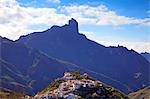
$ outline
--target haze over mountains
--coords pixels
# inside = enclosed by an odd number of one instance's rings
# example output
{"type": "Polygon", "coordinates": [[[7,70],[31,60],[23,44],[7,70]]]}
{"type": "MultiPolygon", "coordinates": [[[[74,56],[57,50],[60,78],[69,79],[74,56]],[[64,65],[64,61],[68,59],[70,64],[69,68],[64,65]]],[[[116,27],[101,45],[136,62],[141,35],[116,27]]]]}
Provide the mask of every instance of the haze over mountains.
{"type": "MultiPolygon", "coordinates": [[[[12,41],[5,38],[1,38],[1,50],[2,54],[1,56],[1,60],[6,62],[12,65],[24,76],[25,80],[25,84],[30,87],[36,93],[41,90],[48,85],[51,81],[60,76],[61,76],[64,71],[75,69],[80,69],[84,71],[88,72],[98,79],[127,93],[134,91],[149,85],[149,81],[148,76],[150,63],[142,56],[133,50],[129,50],[123,46],[113,47],[106,47],[91,40],[87,39],[85,35],[78,33],[78,24],[75,19],[71,19],[68,24],[61,27],[59,26],[54,26],[47,30],[42,32],[37,32],[24,36],[20,37],[17,41],[12,41]]],[[[7,75],[7,71],[3,74],[7,75]]],[[[9,82],[4,82],[7,83],[9,82]]]]}

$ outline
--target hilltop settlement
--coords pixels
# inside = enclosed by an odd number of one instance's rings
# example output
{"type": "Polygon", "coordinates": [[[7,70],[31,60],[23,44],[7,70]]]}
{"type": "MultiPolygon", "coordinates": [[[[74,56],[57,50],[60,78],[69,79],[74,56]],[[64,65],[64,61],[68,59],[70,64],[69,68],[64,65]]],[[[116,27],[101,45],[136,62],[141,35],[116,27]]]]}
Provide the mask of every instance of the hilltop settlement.
{"type": "Polygon", "coordinates": [[[81,75],[79,71],[75,71],[77,72],[65,72],[63,77],[58,79],[57,79],[41,92],[34,96],[35,99],[69,99],[94,99],[92,98],[101,99],[128,99],[128,97],[123,93],[119,91],[114,88],[102,83],[102,82],[95,80],[97,79],[92,78],[87,74],[85,73],[81,75]]]}

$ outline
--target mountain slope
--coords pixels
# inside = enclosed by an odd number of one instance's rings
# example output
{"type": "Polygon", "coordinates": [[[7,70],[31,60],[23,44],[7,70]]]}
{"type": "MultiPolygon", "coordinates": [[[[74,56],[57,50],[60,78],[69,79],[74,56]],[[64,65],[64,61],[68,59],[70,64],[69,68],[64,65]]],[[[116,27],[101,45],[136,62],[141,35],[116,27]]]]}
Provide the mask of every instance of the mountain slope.
{"type": "Polygon", "coordinates": [[[0,79],[0,87],[3,88],[4,88],[18,92],[26,92],[28,94],[34,94],[34,93],[31,87],[28,86],[28,83],[25,78],[20,71],[18,71],[16,67],[2,60],[0,60],[1,71],[0,74],[1,72],[0,79]]]}
{"type": "Polygon", "coordinates": [[[136,92],[131,93],[128,95],[130,99],[150,99],[150,87],[146,87],[146,88],[140,90],[136,92]]]}
{"type": "MultiPolygon", "coordinates": [[[[48,55],[55,57],[59,59],[73,63],[81,67],[92,71],[101,74],[103,74],[109,77],[114,79],[119,82],[123,83],[128,86],[128,88],[124,88],[120,86],[119,86],[111,81],[104,80],[104,82],[116,87],[123,91],[127,93],[131,91],[133,91],[148,85],[148,74],[150,63],[146,60],[139,54],[133,50],[129,50],[126,48],[121,46],[115,47],[106,47],[102,45],[88,39],[87,39],[85,35],[81,34],[79,34],[78,29],[78,24],[75,19],[71,19],[68,24],[65,25],[61,27],[59,26],[54,26],[47,30],[42,32],[34,33],[30,34],[26,36],[23,36],[18,40],[14,42],[18,42],[26,44],[42,51],[48,55]]],[[[101,79],[101,77],[96,75],[95,76],[96,78],[101,79]]]]}
{"type": "MultiPolygon", "coordinates": [[[[73,65],[68,63],[64,61],[61,61],[57,59],[50,57],[43,53],[24,44],[16,43],[12,41],[5,38],[0,37],[0,47],[1,57],[0,56],[1,63],[1,71],[2,73],[1,77],[5,77],[5,78],[9,76],[9,78],[13,79],[14,81],[9,80],[11,81],[8,82],[19,82],[17,83],[12,83],[15,84],[19,84],[24,83],[22,84],[26,87],[29,87],[36,93],[41,90],[48,85],[51,81],[60,76],[66,71],[73,68],[72,67],[73,65]],[[20,75],[22,75],[21,77],[20,79],[20,75]]],[[[16,88],[11,88],[11,84],[7,82],[8,83],[3,84],[0,84],[0,87],[2,87],[14,90],[16,88]]],[[[31,96],[32,95],[34,94],[30,92],[31,96]]],[[[4,78],[3,82],[5,80],[4,78]]]]}

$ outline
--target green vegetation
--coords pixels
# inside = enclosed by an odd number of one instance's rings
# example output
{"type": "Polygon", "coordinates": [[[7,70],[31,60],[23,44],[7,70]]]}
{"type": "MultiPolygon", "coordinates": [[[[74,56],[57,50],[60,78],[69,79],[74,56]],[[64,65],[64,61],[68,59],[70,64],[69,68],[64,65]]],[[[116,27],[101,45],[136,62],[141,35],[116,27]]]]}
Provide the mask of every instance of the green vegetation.
{"type": "MultiPolygon", "coordinates": [[[[23,93],[16,92],[10,91],[8,92],[0,92],[0,99],[27,99],[25,97],[27,96],[23,93]]],[[[33,96],[32,98],[31,95],[29,99],[33,99],[33,96]]]]}
{"type": "Polygon", "coordinates": [[[80,73],[79,69],[78,71],[73,72],[72,74],[74,79],[82,79],[83,77],[80,73]]]}
{"type": "Polygon", "coordinates": [[[87,76],[87,79],[94,81],[96,81],[96,79],[91,77],[87,76]]]}
{"type": "Polygon", "coordinates": [[[12,90],[6,88],[0,87],[0,91],[2,92],[5,91],[3,92],[8,92],[12,90]]]}
{"type": "Polygon", "coordinates": [[[61,83],[65,82],[65,80],[63,79],[59,79],[53,82],[46,88],[42,91],[44,93],[45,92],[54,90],[58,88],[61,83]]]}
{"type": "Polygon", "coordinates": [[[72,74],[75,80],[76,79],[87,79],[95,81],[97,80],[93,78],[85,75],[82,75],[79,70],[76,71],[72,73],[72,74]]]}
{"type": "Polygon", "coordinates": [[[9,83],[17,86],[20,86],[25,88],[27,86],[24,86],[24,85],[17,82],[11,82],[9,83]]]}
{"type": "Polygon", "coordinates": [[[2,79],[13,81],[14,79],[11,77],[7,75],[3,76],[2,75],[2,79]]]}
{"type": "MultiPolygon", "coordinates": [[[[113,87],[98,81],[97,83],[96,81],[96,86],[99,87],[100,87],[104,88],[107,94],[106,96],[109,96],[107,97],[112,96],[113,98],[114,99],[129,99],[128,96],[119,90],[117,90],[117,89],[113,87]]],[[[98,90],[97,93],[99,93],[100,94],[98,90]]]]}
{"type": "Polygon", "coordinates": [[[10,93],[6,92],[0,92],[0,98],[5,99],[8,97],[9,97],[10,93]]]}

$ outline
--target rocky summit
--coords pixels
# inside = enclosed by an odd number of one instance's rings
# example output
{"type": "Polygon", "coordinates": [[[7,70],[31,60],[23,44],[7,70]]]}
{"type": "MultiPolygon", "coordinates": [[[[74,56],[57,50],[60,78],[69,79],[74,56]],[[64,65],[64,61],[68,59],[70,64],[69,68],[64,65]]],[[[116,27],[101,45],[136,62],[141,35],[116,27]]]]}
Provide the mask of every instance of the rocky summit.
{"type": "Polygon", "coordinates": [[[94,99],[92,98],[97,99],[128,99],[128,98],[125,94],[118,90],[113,87],[107,85],[91,77],[87,74],[86,73],[82,74],[81,75],[79,71],[74,71],[76,72],[65,72],[63,77],[57,79],[46,88],[42,91],[33,97],[36,99],[94,99]]]}

